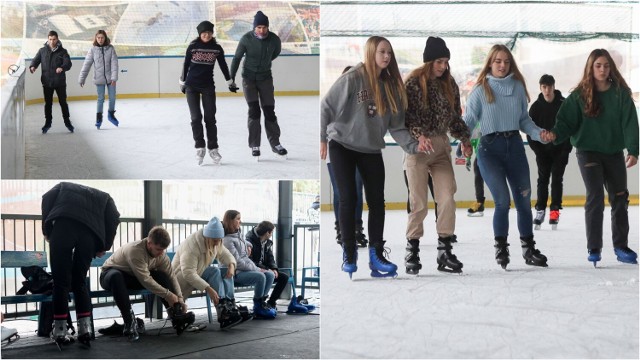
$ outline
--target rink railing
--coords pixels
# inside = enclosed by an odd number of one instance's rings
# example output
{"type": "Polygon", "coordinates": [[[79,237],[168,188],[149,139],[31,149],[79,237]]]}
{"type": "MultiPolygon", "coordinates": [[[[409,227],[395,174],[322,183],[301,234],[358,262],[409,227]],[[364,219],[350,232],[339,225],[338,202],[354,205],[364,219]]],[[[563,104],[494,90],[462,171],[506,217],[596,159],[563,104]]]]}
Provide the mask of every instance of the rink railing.
{"type": "MultiPolygon", "coordinates": [[[[43,236],[41,228],[41,215],[34,215],[1,214],[2,225],[1,229],[2,239],[0,250],[19,251],[44,251],[49,253],[49,247],[43,236]]],[[[301,272],[303,267],[318,266],[319,254],[319,224],[295,224],[293,231],[293,254],[297,254],[292,260],[296,285],[300,287],[301,272]]],[[[164,219],[162,224],[169,233],[173,241],[167,251],[175,252],[182,240],[186,239],[188,235],[204,227],[208,221],[198,220],[180,220],[164,219]]],[[[142,239],[142,218],[120,218],[121,223],[116,234],[112,251],[116,250],[126,243],[142,239]]],[[[14,295],[24,279],[19,269],[2,269],[2,279],[1,296],[14,295]]],[[[26,304],[2,304],[2,313],[14,317],[38,314],[38,303],[28,303],[26,304]]],[[[101,290],[99,283],[99,268],[91,268],[88,275],[90,279],[90,290],[101,290]]],[[[94,301],[94,307],[109,306],[114,306],[112,298],[99,298],[94,301]]],[[[241,230],[244,235],[258,223],[242,223],[241,230]]],[[[132,302],[143,302],[142,297],[134,297],[132,302]]],[[[274,253],[277,252],[277,242],[274,242],[274,253]]],[[[277,235],[274,230],[274,239],[277,235]]]]}

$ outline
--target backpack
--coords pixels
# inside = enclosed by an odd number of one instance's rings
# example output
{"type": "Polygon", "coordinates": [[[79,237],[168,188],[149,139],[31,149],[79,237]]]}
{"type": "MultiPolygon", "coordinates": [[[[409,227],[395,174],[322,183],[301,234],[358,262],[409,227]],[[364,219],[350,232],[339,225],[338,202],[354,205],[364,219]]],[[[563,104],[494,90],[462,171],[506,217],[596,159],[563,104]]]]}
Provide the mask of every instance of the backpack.
{"type": "Polygon", "coordinates": [[[53,278],[51,274],[45,271],[42,267],[33,265],[35,266],[25,266],[21,267],[21,271],[26,280],[22,282],[23,286],[15,293],[18,295],[24,295],[28,291],[33,294],[51,294],[53,290],[53,278]]]}
{"type": "MultiPolygon", "coordinates": [[[[23,286],[15,293],[18,295],[23,295],[29,292],[32,294],[41,294],[50,295],[53,291],[53,279],[52,275],[39,266],[22,266],[21,271],[26,280],[22,282],[23,286]]],[[[53,301],[39,302],[39,315],[37,335],[41,337],[49,337],[53,327],[53,301]]],[[[67,328],[74,334],[76,333],[71,320],[70,310],[67,314],[67,328]]]]}

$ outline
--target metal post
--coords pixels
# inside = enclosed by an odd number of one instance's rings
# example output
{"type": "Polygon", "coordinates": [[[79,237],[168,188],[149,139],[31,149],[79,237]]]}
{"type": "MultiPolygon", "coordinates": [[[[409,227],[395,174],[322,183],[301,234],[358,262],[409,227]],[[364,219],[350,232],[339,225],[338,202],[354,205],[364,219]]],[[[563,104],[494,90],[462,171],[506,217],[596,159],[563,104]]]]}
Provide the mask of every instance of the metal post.
{"type": "MultiPolygon", "coordinates": [[[[279,193],[277,241],[277,256],[278,266],[285,268],[289,267],[292,268],[292,275],[295,280],[296,270],[293,266],[293,259],[295,255],[292,251],[293,247],[293,236],[292,232],[293,226],[293,183],[289,180],[283,180],[278,183],[279,193]]],[[[282,296],[288,300],[291,296],[291,291],[290,287],[285,287],[282,296]]]]}
{"type": "MultiPolygon", "coordinates": [[[[143,237],[146,237],[149,232],[154,226],[162,224],[162,182],[157,180],[144,180],[144,217],[142,225],[142,231],[143,237]]],[[[145,296],[145,316],[148,317],[155,312],[155,316],[158,320],[163,318],[163,307],[160,301],[154,301],[155,296],[145,296]]]]}

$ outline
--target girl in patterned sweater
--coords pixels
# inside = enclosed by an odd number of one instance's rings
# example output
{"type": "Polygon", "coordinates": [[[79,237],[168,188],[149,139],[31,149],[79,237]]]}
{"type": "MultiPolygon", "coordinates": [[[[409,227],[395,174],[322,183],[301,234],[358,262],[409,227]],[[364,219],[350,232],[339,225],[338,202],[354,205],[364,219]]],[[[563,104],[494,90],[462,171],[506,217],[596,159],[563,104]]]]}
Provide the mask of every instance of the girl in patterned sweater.
{"type": "Polygon", "coordinates": [[[405,259],[406,271],[410,274],[417,274],[422,266],[418,255],[420,239],[423,235],[423,222],[427,214],[428,180],[430,174],[433,180],[434,199],[438,206],[438,214],[436,222],[436,228],[438,235],[438,253],[437,258],[438,270],[460,272],[463,265],[451,252],[452,248],[451,243],[455,241],[455,204],[454,195],[457,190],[451,158],[451,147],[447,133],[460,140],[466,157],[471,156],[470,132],[461,117],[460,97],[458,87],[450,72],[449,64],[450,52],[443,39],[429,36],[423,55],[424,65],[411,72],[406,83],[408,107],[405,117],[405,124],[414,138],[426,148],[427,152],[412,154],[405,154],[404,163],[408,182],[410,210],[406,232],[408,253],[405,259]]]}

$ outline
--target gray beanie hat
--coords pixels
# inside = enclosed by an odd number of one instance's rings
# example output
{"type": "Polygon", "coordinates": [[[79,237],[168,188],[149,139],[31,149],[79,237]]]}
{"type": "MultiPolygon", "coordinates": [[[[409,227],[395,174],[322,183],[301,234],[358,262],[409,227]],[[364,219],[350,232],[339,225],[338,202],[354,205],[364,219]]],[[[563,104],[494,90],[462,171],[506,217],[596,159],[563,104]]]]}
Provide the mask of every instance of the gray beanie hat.
{"type": "Polygon", "coordinates": [[[205,227],[204,226],[203,234],[205,237],[214,238],[224,238],[224,231],[223,227],[221,223],[217,217],[213,217],[205,227]]]}

